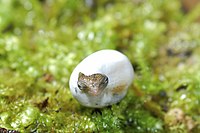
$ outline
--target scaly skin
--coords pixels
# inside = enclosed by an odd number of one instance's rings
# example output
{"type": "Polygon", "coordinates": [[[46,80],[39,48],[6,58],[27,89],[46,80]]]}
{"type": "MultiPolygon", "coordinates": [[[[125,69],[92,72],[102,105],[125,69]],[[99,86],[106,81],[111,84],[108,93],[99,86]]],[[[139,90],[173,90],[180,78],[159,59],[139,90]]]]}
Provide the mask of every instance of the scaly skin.
{"type": "Polygon", "coordinates": [[[94,96],[100,95],[103,90],[105,89],[108,84],[108,77],[106,75],[98,73],[87,76],[80,72],[79,75],[77,84],[79,89],[88,94],[94,96]]]}

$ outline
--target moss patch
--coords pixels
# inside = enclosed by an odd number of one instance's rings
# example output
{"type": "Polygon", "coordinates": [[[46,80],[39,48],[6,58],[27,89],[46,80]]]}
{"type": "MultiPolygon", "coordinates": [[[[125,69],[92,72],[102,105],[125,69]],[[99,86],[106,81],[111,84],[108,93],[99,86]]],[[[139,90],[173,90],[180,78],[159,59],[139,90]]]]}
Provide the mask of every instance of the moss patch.
{"type": "Polygon", "coordinates": [[[120,0],[112,1],[106,0],[98,1],[60,0],[56,2],[49,0],[42,0],[38,1],[32,0],[2,0],[0,3],[0,127],[10,130],[16,130],[22,132],[125,132],[135,132],[139,133],[150,132],[200,132],[200,126],[199,108],[200,104],[200,53],[200,25],[197,21],[199,10],[199,5],[190,12],[186,14],[181,10],[181,3],[177,0],[172,2],[167,0],[151,0],[147,1],[141,0],[120,0]],[[69,90],[68,81],[73,68],[84,58],[93,52],[102,49],[115,49],[120,51],[127,55],[133,64],[135,71],[134,85],[130,87],[127,96],[119,103],[115,105],[101,109],[92,109],[81,106],[72,96],[69,90]]]}

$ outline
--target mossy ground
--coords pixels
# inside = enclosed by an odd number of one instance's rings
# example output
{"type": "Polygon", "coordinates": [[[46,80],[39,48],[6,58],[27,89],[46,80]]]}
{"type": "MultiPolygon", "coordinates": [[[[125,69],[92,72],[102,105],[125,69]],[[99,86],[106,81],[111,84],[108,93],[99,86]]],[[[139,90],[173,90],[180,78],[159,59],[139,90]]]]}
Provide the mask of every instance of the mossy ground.
{"type": "Polygon", "coordinates": [[[73,0],[60,0],[56,1],[48,0],[0,0],[0,127],[12,130],[17,130],[21,132],[128,132],[143,133],[150,132],[154,133],[171,132],[200,132],[200,69],[200,25],[196,20],[198,16],[200,4],[189,13],[184,13],[181,8],[181,4],[179,0],[170,1],[166,0],[115,0],[89,1],[73,0]],[[92,109],[81,106],[71,95],[68,84],[70,74],[75,66],[84,58],[91,53],[101,49],[115,49],[121,51],[129,57],[135,69],[135,77],[133,85],[130,88],[126,97],[118,104],[108,107],[100,109],[92,109]]]}

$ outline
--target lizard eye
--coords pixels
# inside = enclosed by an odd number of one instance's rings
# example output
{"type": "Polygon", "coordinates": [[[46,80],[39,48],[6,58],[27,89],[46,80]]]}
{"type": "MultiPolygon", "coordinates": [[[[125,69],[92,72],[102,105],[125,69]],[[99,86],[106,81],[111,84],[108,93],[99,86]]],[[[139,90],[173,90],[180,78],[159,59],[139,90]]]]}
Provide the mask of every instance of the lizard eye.
{"type": "Polygon", "coordinates": [[[107,76],[103,77],[103,78],[100,83],[99,86],[99,88],[103,88],[102,89],[106,87],[107,86],[109,81],[108,82],[108,77],[107,76]]]}
{"type": "Polygon", "coordinates": [[[79,89],[81,88],[80,84],[77,84],[79,89]]]}
{"type": "Polygon", "coordinates": [[[104,81],[105,84],[108,84],[108,77],[106,77],[104,81]]]}
{"type": "Polygon", "coordinates": [[[84,84],[80,82],[77,82],[77,85],[80,90],[86,90],[87,88],[88,87],[84,84]]]}

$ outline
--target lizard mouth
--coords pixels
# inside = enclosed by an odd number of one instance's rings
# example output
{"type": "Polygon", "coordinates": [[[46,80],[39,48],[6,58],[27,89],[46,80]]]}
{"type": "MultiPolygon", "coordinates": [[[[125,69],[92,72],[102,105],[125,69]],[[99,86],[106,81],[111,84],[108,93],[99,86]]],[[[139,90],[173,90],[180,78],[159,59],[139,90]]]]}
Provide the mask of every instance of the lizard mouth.
{"type": "Polygon", "coordinates": [[[91,88],[88,92],[89,95],[93,96],[97,96],[101,94],[104,89],[94,88],[92,90],[91,88]]]}

